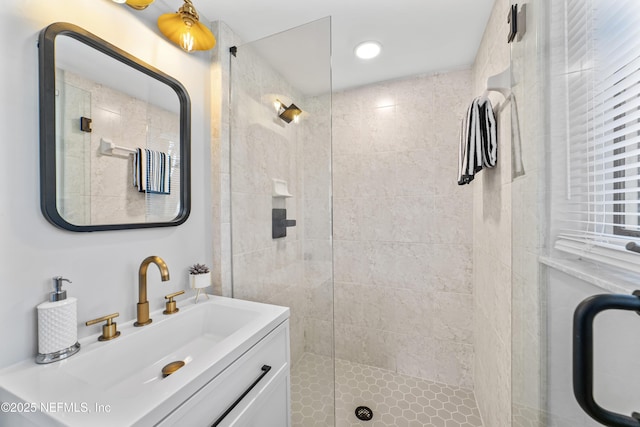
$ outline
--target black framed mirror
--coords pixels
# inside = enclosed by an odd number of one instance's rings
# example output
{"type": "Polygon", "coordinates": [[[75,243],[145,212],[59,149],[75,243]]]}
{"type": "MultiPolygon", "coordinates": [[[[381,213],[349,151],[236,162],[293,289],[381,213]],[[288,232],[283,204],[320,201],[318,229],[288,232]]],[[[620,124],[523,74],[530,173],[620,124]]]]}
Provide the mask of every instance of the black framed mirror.
{"type": "Polygon", "coordinates": [[[53,23],[40,32],[39,42],[40,116],[40,176],[42,213],[49,222],[63,229],[82,232],[172,226],[184,223],[190,214],[190,99],[182,84],[163,72],[81,28],[70,23],[53,23]]]}

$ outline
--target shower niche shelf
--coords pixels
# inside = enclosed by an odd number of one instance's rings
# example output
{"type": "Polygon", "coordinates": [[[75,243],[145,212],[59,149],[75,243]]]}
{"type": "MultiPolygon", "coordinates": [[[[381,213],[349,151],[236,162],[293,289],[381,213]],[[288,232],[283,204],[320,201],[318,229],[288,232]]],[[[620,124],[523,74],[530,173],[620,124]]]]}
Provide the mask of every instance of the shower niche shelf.
{"type": "Polygon", "coordinates": [[[272,196],[275,198],[289,198],[294,196],[289,193],[287,181],[279,179],[272,179],[273,185],[273,191],[272,196]]]}

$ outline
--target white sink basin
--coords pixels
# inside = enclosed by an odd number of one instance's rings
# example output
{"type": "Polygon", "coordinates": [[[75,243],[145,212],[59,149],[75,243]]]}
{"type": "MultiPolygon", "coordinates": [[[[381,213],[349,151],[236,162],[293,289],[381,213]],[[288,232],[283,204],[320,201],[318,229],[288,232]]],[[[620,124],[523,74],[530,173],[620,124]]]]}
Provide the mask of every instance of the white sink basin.
{"type": "Polygon", "coordinates": [[[133,327],[133,321],[117,325],[122,335],[112,341],[97,342],[98,334],[81,340],[81,351],[67,360],[46,365],[36,365],[33,360],[26,361],[0,371],[0,402],[29,403],[35,412],[16,414],[0,413],[0,426],[22,425],[18,415],[31,421],[34,425],[53,426],[103,426],[154,425],[218,374],[289,316],[289,308],[220,297],[210,296],[209,300],[201,300],[195,305],[192,298],[178,302],[179,312],[172,315],[163,315],[161,310],[150,314],[154,322],[144,327],[133,327]],[[164,379],[161,370],[167,363],[182,360],[186,365],[164,379]]]}

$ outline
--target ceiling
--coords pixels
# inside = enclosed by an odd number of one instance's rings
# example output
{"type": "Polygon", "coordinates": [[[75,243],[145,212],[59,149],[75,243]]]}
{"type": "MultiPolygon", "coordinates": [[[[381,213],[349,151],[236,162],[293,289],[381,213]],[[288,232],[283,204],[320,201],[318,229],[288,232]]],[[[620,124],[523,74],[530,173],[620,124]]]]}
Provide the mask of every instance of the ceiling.
{"type": "Polygon", "coordinates": [[[244,41],[251,42],[331,15],[332,43],[332,81],[334,91],[417,74],[460,69],[470,66],[473,62],[492,8],[494,0],[307,0],[300,1],[281,0],[194,0],[195,6],[202,15],[211,21],[222,20],[244,41]],[[353,53],[355,46],[364,40],[376,40],[384,46],[381,55],[373,60],[366,61],[356,58],[353,53]]]}

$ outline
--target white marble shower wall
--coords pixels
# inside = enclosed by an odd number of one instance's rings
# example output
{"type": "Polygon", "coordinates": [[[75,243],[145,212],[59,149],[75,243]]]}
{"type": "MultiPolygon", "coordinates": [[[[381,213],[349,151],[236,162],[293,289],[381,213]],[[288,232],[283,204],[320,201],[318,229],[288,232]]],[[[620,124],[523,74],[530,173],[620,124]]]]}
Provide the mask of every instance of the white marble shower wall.
{"type": "Polygon", "coordinates": [[[472,192],[470,186],[457,186],[457,169],[459,126],[471,96],[471,70],[425,75],[368,86],[333,94],[333,155],[335,302],[336,357],[413,376],[466,387],[473,387],[473,324],[474,320],[471,276],[473,231],[472,192]]]}
{"type": "Polygon", "coordinates": [[[305,97],[260,56],[259,46],[240,45],[231,65],[232,110],[230,119],[231,139],[231,212],[234,297],[287,306],[291,308],[291,356],[293,361],[297,361],[305,350],[330,355],[332,351],[332,318],[330,219],[330,96],[305,97]],[[286,207],[288,219],[295,219],[298,225],[288,228],[286,238],[272,239],[271,209],[286,207]],[[287,104],[293,102],[305,112],[300,122],[287,124],[277,117],[273,104],[276,98],[287,104]],[[285,199],[272,197],[272,182],[273,178],[285,180],[293,197],[285,199]]]}
{"type": "MultiPolygon", "coordinates": [[[[474,364],[475,380],[475,394],[485,426],[511,426],[511,352],[512,242],[512,198],[520,199],[520,195],[515,193],[512,182],[511,129],[511,105],[507,104],[497,115],[498,127],[498,163],[495,168],[483,170],[469,186],[473,188],[473,269],[475,326],[474,330],[475,356],[474,364]]],[[[486,89],[488,78],[505,70],[510,66],[510,46],[507,42],[508,27],[506,20],[510,5],[508,0],[496,0],[477,54],[473,68],[474,92],[476,97],[486,89]]],[[[491,92],[489,96],[495,108],[505,101],[501,93],[491,92]]],[[[524,99],[518,99],[524,106],[524,99]]]]}

